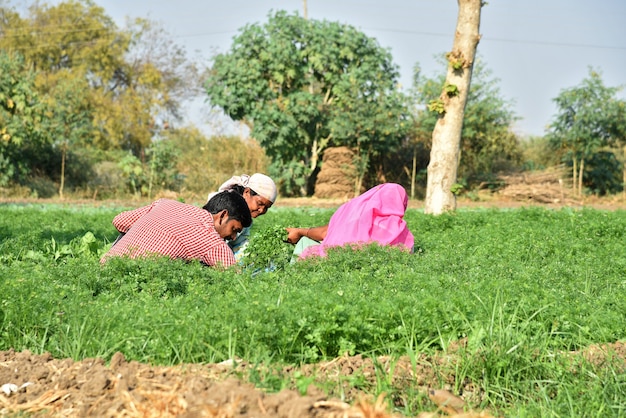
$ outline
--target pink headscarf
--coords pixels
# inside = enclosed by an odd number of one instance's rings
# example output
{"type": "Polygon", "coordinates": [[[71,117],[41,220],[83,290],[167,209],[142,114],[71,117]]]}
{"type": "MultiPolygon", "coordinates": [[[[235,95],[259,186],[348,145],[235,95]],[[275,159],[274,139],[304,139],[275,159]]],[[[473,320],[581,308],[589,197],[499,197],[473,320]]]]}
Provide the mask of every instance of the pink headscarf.
{"type": "Polygon", "coordinates": [[[403,219],[407,207],[408,199],[406,192],[402,186],[392,183],[386,183],[374,187],[363,194],[347,202],[338,208],[329,221],[327,235],[321,244],[308,247],[301,253],[300,258],[305,258],[313,255],[326,256],[325,248],[341,246],[349,243],[362,244],[377,242],[381,245],[389,245],[400,246],[412,252],[414,244],[414,238],[403,219]]]}

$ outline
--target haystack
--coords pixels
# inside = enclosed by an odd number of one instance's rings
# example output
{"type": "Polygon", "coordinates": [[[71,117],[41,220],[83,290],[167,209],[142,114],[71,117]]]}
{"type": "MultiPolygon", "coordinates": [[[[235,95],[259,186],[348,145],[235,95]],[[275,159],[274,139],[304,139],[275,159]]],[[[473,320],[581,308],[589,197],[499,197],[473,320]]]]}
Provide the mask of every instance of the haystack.
{"type": "Polygon", "coordinates": [[[318,198],[336,198],[345,199],[355,197],[355,181],[358,175],[354,160],[355,153],[349,147],[334,147],[327,149],[324,153],[322,163],[322,167],[317,177],[315,187],[314,196],[318,198]]]}
{"type": "Polygon", "coordinates": [[[499,180],[503,181],[504,187],[497,192],[497,194],[512,200],[533,202],[545,204],[576,204],[577,200],[570,185],[572,179],[568,179],[568,169],[563,164],[555,167],[551,167],[541,171],[529,172],[525,172],[511,175],[499,176],[499,180]]]}

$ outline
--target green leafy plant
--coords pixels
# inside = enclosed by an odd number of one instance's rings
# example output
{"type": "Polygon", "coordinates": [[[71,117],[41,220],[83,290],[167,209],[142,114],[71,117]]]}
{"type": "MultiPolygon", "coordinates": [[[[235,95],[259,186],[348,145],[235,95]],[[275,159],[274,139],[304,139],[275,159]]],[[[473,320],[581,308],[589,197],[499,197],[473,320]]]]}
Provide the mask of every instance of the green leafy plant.
{"type": "Polygon", "coordinates": [[[451,187],[451,192],[455,195],[460,195],[464,189],[464,185],[460,183],[454,183],[451,187]]]}
{"type": "MultiPolygon", "coordinates": [[[[235,121],[254,121],[250,135],[256,139],[273,162],[273,175],[288,174],[277,183],[283,196],[313,193],[313,186],[325,150],[334,146],[345,146],[359,149],[358,154],[367,154],[363,161],[392,150],[401,144],[408,128],[404,94],[397,87],[398,69],[388,51],[355,27],[335,22],[307,19],[282,11],[270,14],[266,23],[246,25],[234,38],[230,51],[216,55],[206,83],[206,89],[210,103],[223,109],[235,121]]],[[[369,167],[368,172],[373,174],[375,167],[369,167]]]]}
{"type": "Polygon", "coordinates": [[[428,106],[428,110],[432,112],[436,112],[437,114],[441,115],[445,113],[445,109],[444,102],[440,99],[434,99],[429,102],[428,106]]]}
{"type": "Polygon", "coordinates": [[[285,227],[277,225],[253,233],[248,246],[245,251],[244,265],[256,270],[261,269],[274,270],[283,268],[289,263],[295,246],[286,242],[287,234],[285,227]]]}
{"type": "Polygon", "coordinates": [[[458,95],[459,93],[458,87],[455,85],[451,84],[447,84],[444,86],[444,90],[446,94],[450,97],[453,97],[458,95]]]}

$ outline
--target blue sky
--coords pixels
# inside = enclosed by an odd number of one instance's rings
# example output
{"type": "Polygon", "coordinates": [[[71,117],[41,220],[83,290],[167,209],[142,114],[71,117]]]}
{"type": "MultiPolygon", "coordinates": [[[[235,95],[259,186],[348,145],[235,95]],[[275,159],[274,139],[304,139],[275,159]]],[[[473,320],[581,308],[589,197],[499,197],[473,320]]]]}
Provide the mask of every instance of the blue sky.
{"type": "MultiPolygon", "coordinates": [[[[513,103],[512,109],[521,119],[513,129],[521,135],[543,135],[556,111],[552,100],[564,89],[576,86],[588,75],[589,67],[599,71],[606,85],[613,87],[626,84],[626,0],[491,0],[482,8],[481,29],[482,38],[478,48],[479,56],[497,79],[502,96],[513,103]]],[[[378,40],[380,45],[390,49],[394,61],[400,68],[402,85],[409,88],[413,66],[418,62],[425,77],[440,74],[443,70],[436,57],[451,50],[458,9],[456,0],[306,0],[309,19],[331,20],[352,25],[378,40]]],[[[216,52],[226,52],[230,47],[232,39],[245,24],[266,22],[269,11],[285,10],[303,15],[305,0],[95,0],[122,27],[126,17],[144,17],[161,23],[177,42],[191,53],[196,51],[207,59],[216,52]]],[[[191,120],[197,124],[206,123],[207,108],[195,102],[190,109],[191,120]]],[[[619,97],[626,97],[623,90],[619,97]]]]}

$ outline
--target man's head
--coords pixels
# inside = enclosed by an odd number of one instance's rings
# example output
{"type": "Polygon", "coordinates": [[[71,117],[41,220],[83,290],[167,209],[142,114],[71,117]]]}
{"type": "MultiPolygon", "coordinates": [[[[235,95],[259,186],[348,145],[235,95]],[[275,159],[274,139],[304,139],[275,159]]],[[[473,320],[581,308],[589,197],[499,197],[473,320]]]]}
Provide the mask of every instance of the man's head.
{"type": "Polygon", "coordinates": [[[239,194],[234,192],[226,191],[217,194],[211,198],[203,208],[213,215],[215,229],[222,238],[227,239],[234,239],[243,228],[251,225],[252,220],[249,209],[244,198],[239,194]]]}

